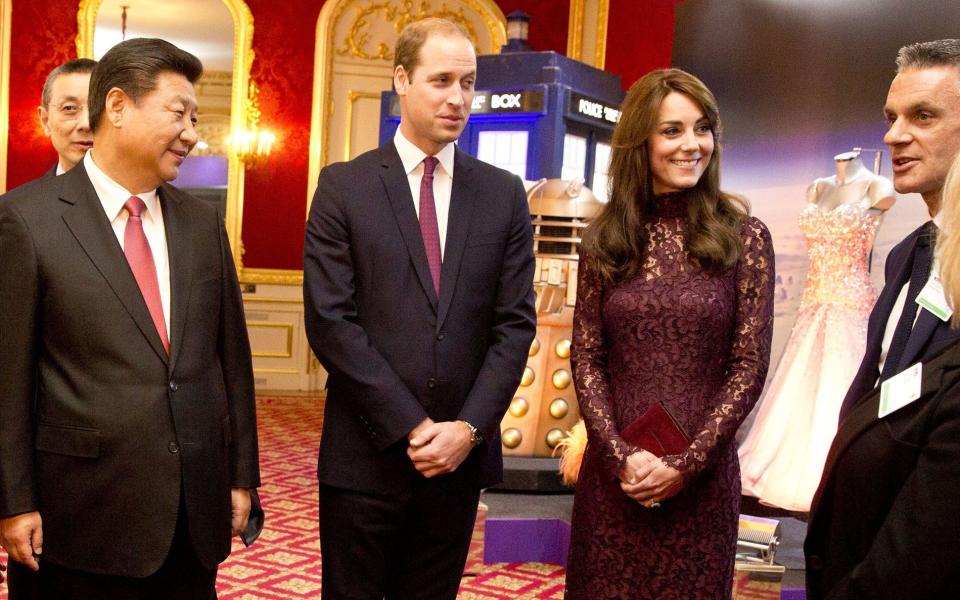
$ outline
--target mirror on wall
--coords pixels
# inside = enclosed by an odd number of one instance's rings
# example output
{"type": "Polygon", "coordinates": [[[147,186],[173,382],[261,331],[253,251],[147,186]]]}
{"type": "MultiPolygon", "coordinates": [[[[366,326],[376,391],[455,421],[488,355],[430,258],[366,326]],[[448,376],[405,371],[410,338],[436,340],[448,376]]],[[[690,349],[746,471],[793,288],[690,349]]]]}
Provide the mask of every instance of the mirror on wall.
{"type": "Polygon", "coordinates": [[[204,74],[195,87],[198,101],[198,143],[183,163],[174,185],[218,206],[224,216],[235,259],[240,268],[243,182],[243,163],[231,149],[228,141],[232,132],[241,131],[246,127],[246,95],[251,57],[252,17],[243,0],[83,0],[80,5],[78,47],[78,55],[98,59],[121,40],[138,37],[162,38],[196,55],[204,65],[204,74]]]}

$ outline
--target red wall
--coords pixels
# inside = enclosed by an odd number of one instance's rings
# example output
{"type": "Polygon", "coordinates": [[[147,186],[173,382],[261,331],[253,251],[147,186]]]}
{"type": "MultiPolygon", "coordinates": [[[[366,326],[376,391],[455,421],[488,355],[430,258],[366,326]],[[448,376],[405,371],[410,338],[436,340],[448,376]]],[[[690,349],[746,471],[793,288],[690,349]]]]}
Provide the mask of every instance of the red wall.
{"type": "Polygon", "coordinates": [[[243,227],[244,250],[243,263],[245,267],[289,269],[301,269],[305,220],[314,63],[314,53],[316,25],[323,2],[309,1],[246,0],[254,19],[252,78],[260,88],[261,125],[278,133],[279,140],[267,162],[246,172],[243,227]]]}
{"type": "Polygon", "coordinates": [[[10,98],[7,189],[11,189],[41,175],[57,163],[57,155],[40,128],[36,109],[40,103],[42,87],[48,72],[61,63],[76,57],[77,16],[80,0],[66,0],[58,2],[36,2],[14,0],[11,13],[10,98]]]}
{"type": "Polygon", "coordinates": [[[670,67],[671,63],[674,29],[675,7],[683,0],[610,0],[605,70],[621,75],[624,89],[626,89],[641,76],[654,69],[670,67]]]}
{"type": "MultiPolygon", "coordinates": [[[[252,79],[259,85],[262,125],[275,131],[280,138],[268,162],[246,172],[243,231],[245,267],[301,269],[307,183],[315,28],[323,1],[314,0],[246,0],[254,18],[252,79]]],[[[12,15],[10,93],[10,131],[8,169],[8,190],[34,178],[53,166],[57,158],[37,124],[36,111],[45,74],[56,65],[75,56],[78,0],[35,3],[24,0],[14,0],[12,15]]],[[[646,71],[670,65],[676,0],[611,0],[606,69],[622,76],[626,87],[646,71]]],[[[530,43],[533,49],[566,52],[569,11],[568,3],[555,0],[496,0],[505,14],[522,9],[531,16],[530,43]]]]}
{"type": "Polygon", "coordinates": [[[531,19],[528,42],[531,48],[536,51],[546,51],[550,50],[566,55],[569,23],[569,8],[568,3],[555,0],[495,0],[505,16],[517,10],[527,13],[531,19]]]}

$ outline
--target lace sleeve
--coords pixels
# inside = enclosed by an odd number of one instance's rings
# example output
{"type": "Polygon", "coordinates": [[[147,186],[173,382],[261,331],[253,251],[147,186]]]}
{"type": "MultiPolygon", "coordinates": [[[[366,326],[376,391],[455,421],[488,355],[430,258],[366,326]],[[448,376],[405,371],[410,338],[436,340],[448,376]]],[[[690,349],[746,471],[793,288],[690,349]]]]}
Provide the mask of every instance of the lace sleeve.
{"type": "Polygon", "coordinates": [[[574,316],[573,341],[571,357],[575,387],[581,414],[587,429],[589,442],[600,445],[600,451],[609,470],[617,477],[626,458],[635,450],[622,439],[613,416],[607,367],[607,348],[604,330],[602,309],[603,286],[601,277],[589,260],[581,258],[578,278],[577,299],[574,316]]]}
{"type": "Polygon", "coordinates": [[[774,279],[774,256],[771,236],[765,225],[756,218],[750,218],[743,227],[744,252],[737,266],[735,322],[726,368],[726,375],[714,403],[714,408],[686,451],[678,455],[663,457],[665,463],[679,470],[687,481],[717,459],[714,450],[729,442],[744,419],[752,409],[762,390],[769,363],[773,321],[774,279]]]}

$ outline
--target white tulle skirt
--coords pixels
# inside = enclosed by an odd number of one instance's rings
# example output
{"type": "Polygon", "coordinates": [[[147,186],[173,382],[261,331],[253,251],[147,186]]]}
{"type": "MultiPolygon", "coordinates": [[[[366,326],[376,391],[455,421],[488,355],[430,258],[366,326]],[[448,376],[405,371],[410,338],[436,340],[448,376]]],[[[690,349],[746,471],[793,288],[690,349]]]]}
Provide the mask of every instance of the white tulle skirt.
{"type": "Polygon", "coordinates": [[[775,373],[763,398],[754,423],[738,452],[741,464],[743,494],[760,498],[761,503],[801,512],[809,511],[812,498],[818,486],[828,451],[837,430],[839,411],[846,392],[858,368],[865,350],[867,316],[862,311],[831,305],[816,304],[801,309],[775,373]]]}

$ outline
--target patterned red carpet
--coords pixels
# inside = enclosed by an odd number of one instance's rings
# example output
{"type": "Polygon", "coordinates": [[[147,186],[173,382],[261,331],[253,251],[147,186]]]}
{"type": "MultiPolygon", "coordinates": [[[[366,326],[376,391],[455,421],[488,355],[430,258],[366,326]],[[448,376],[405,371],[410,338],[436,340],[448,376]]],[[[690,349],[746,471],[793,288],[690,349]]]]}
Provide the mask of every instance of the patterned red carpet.
{"type": "MultiPolygon", "coordinates": [[[[271,398],[258,398],[262,477],[264,484],[260,491],[267,517],[265,530],[255,545],[246,549],[238,542],[231,557],[221,566],[217,586],[220,600],[288,600],[304,598],[318,599],[320,595],[322,571],[319,556],[318,519],[318,486],[316,478],[316,462],[322,419],[319,400],[315,398],[271,398]]],[[[482,565],[482,530],[479,526],[474,533],[474,540],[458,599],[463,600],[528,600],[543,599],[560,600],[563,595],[564,569],[555,565],[535,563],[482,565]]],[[[0,600],[7,600],[6,585],[0,583],[0,600]]],[[[6,563],[6,557],[0,549],[0,561],[6,563]]]]}

